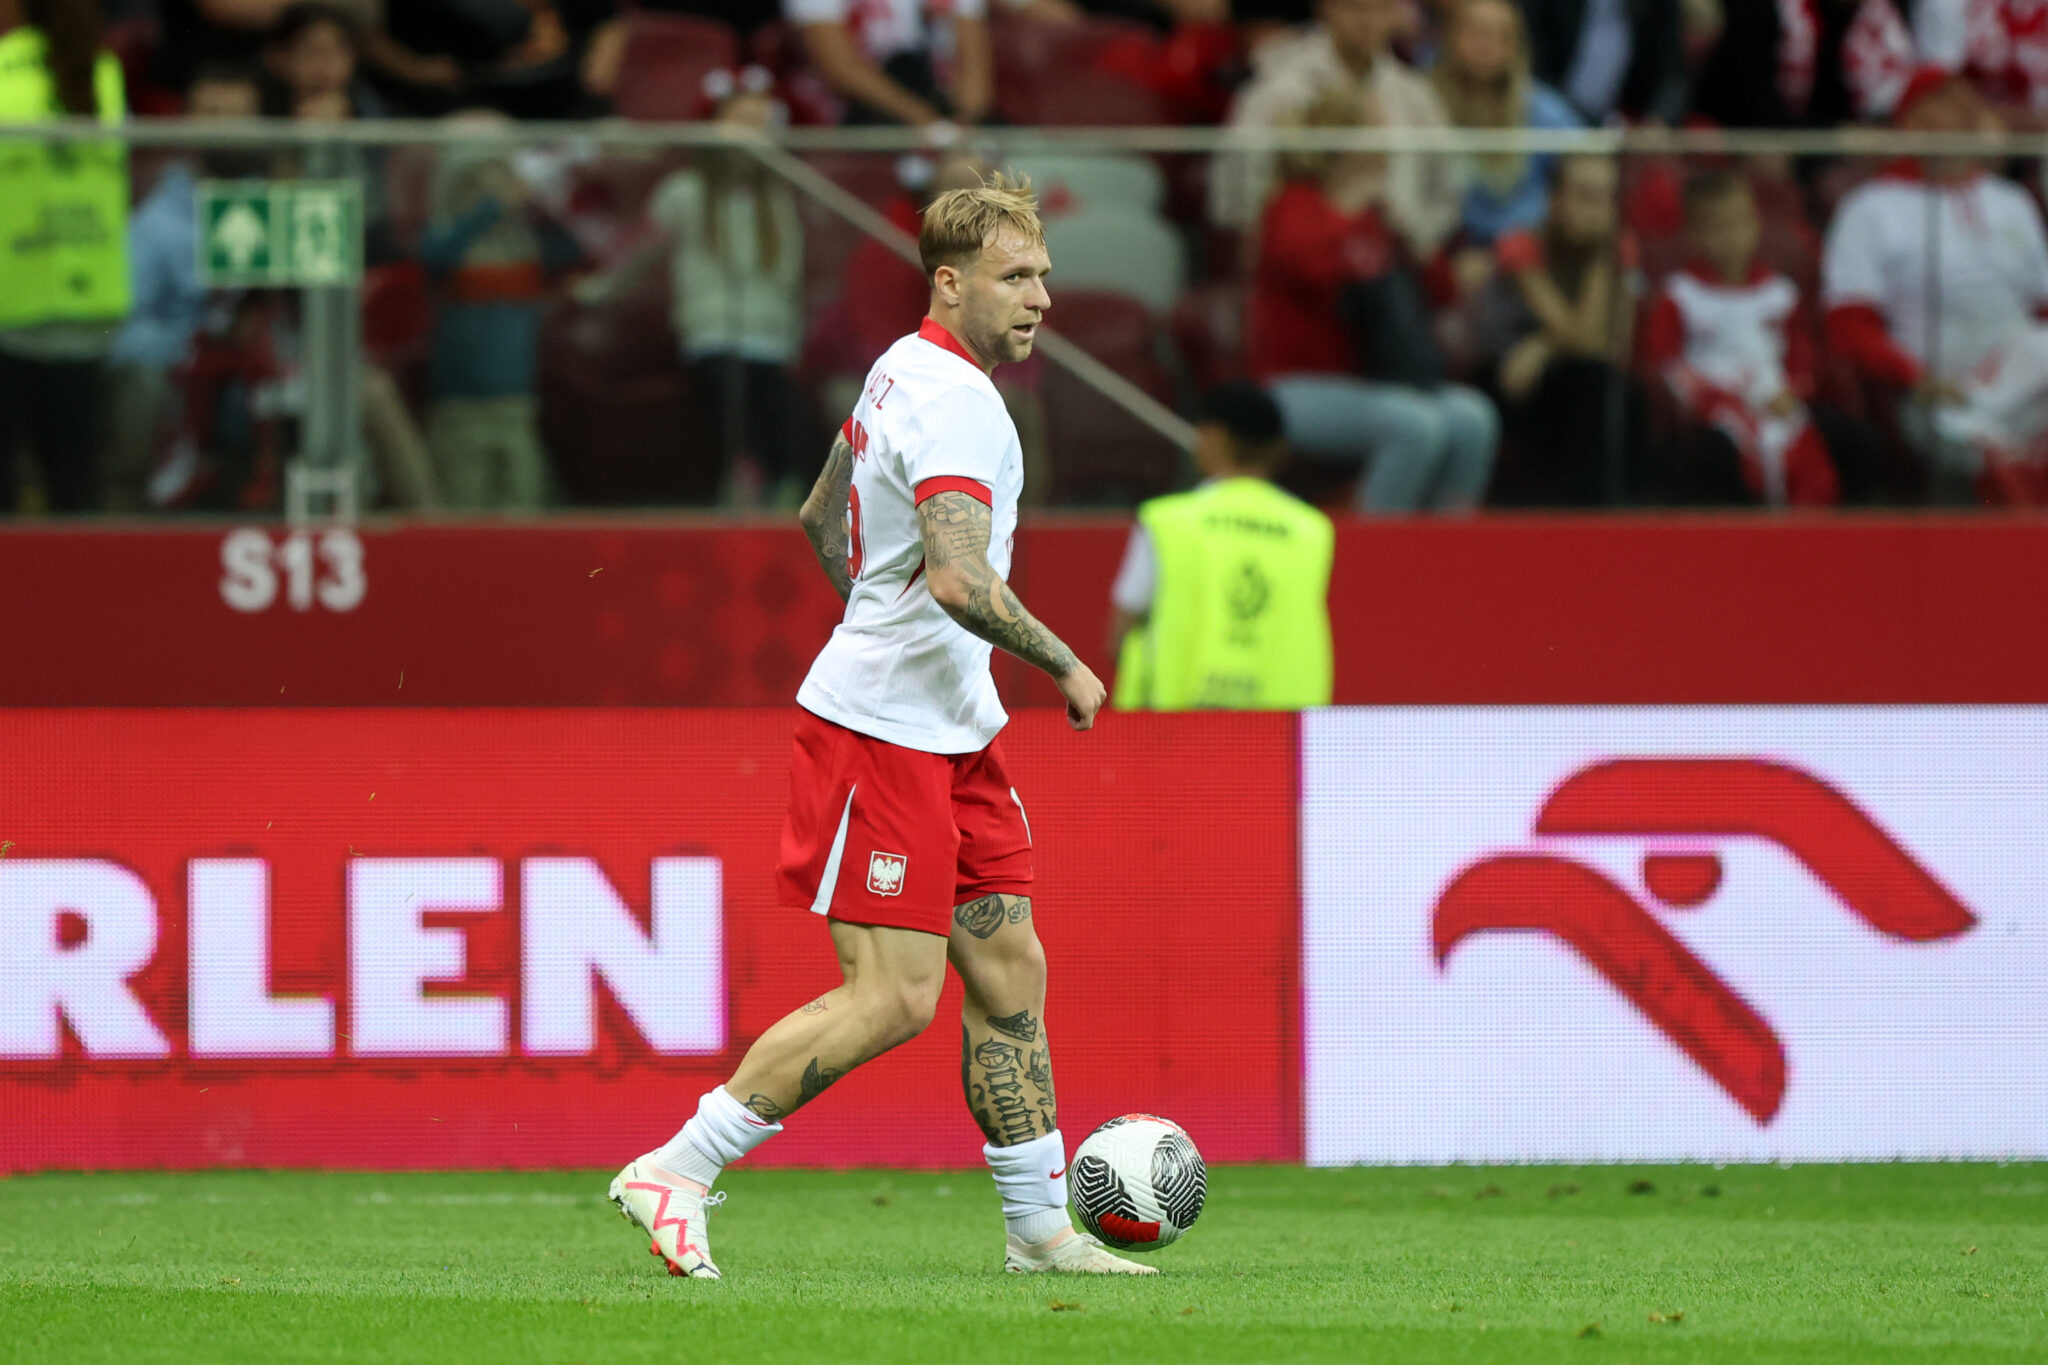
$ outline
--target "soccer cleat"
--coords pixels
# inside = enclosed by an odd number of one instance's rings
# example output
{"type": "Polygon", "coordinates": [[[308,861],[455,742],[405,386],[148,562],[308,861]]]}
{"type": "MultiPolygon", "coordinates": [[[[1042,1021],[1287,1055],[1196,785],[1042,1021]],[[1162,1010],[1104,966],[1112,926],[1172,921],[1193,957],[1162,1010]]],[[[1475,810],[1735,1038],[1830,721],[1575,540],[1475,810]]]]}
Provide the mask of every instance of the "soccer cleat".
{"type": "Polygon", "coordinates": [[[1150,1275],[1159,1273],[1156,1268],[1116,1256],[1095,1239],[1070,1228],[1039,1244],[1025,1243],[1013,1235],[1007,1238],[1006,1272],[1016,1274],[1051,1273],[1150,1275]]]}
{"type": "Polygon", "coordinates": [[[650,1253],[663,1259],[671,1276],[721,1279],[720,1272],[709,1256],[707,1228],[707,1210],[724,1202],[725,1194],[711,1195],[705,1187],[670,1177],[642,1158],[628,1164],[611,1183],[608,1194],[621,1216],[651,1235],[650,1253]]]}

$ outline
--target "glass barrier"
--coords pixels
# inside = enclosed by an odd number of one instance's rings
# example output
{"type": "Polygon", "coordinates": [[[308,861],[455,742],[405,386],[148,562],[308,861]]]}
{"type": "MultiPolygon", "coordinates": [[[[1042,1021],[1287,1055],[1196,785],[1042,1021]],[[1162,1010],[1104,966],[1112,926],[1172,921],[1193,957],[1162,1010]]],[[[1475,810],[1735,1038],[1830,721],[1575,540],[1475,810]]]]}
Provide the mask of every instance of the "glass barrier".
{"type": "MultiPolygon", "coordinates": [[[[1402,136],[1384,129],[1276,133],[1255,146],[1211,129],[1062,135],[1010,128],[941,149],[900,130],[733,142],[702,127],[353,125],[344,140],[160,122],[136,126],[126,155],[127,231],[71,257],[81,280],[119,256],[132,288],[67,299],[66,276],[17,251],[0,269],[55,280],[40,317],[0,310],[0,395],[15,445],[0,511],[153,514],[282,511],[292,468],[340,470],[360,510],[446,514],[663,507],[785,512],[798,504],[877,356],[923,317],[927,288],[912,241],[928,198],[998,168],[1030,176],[1046,228],[1052,305],[1033,357],[994,374],[1025,454],[1029,506],[1119,509],[1193,481],[1194,425],[1217,386],[1250,380],[1274,399],[1291,450],[1281,480],[1326,507],[1396,515],[1527,507],[2039,506],[2048,411],[2048,267],[2036,162],[1981,154],[1899,164],[1885,135],[1865,133],[1822,147],[1760,137],[1402,136]]],[[[57,175],[27,177],[11,221],[82,219],[57,175]]],[[[109,144],[72,134],[9,134],[5,155],[57,164],[109,144]]]]}

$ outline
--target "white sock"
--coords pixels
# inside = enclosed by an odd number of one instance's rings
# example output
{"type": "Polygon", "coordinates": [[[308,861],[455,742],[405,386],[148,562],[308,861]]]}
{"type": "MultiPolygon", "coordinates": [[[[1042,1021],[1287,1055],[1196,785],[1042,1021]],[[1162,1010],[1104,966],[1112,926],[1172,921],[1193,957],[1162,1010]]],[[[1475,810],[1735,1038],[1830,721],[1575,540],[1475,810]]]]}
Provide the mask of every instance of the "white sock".
{"type": "Polygon", "coordinates": [[[1001,1198],[1008,1232],[1026,1243],[1043,1243],[1073,1225],[1067,1210],[1066,1158],[1062,1134],[1057,1129],[1041,1138],[1005,1148],[986,1144],[983,1149],[1001,1198]]]}
{"type": "Polygon", "coordinates": [[[780,1122],[763,1122],[721,1086],[704,1094],[694,1115],[670,1141],[650,1154],[654,1163],[670,1173],[711,1186],[724,1167],[783,1130],[780,1122]]]}

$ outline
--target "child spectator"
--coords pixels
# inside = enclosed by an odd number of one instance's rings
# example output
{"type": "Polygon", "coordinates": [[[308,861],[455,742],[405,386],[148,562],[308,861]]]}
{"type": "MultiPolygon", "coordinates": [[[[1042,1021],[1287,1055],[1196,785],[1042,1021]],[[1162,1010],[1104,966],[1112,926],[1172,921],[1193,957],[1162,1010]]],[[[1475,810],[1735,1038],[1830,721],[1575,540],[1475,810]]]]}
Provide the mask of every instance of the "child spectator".
{"type": "Polygon", "coordinates": [[[1642,459],[1641,402],[1622,366],[1631,349],[1633,265],[1619,228],[1617,164],[1611,157],[1580,154],[1553,163],[1547,216],[1539,232],[1510,233],[1496,245],[1500,270],[1479,301],[1478,329],[1487,352],[1499,358],[1495,379],[1508,431],[1539,478],[1538,500],[1583,507],[1630,495],[1642,459]]]}
{"type": "MultiPolygon", "coordinates": [[[[672,306],[682,355],[715,415],[714,433],[723,455],[725,503],[754,507],[766,488],[775,506],[794,506],[801,498],[792,451],[798,404],[789,373],[802,342],[803,233],[793,194],[781,180],[742,150],[704,152],[697,165],[669,177],[657,190],[651,214],[671,239],[672,306]]],[[[716,72],[706,81],[706,114],[732,127],[761,131],[787,118],[764,68],[749,67],[740,72],[716,72]]]]}
{"type": "MultiPolygon", "coordinates": [[[[1419,275],[1387,218],[1387,158],[1371,153],[1292,155],[1282,163],[1289,177],[1260,222],[1258,258],[1247,318],[1247,365],[1280,406],[1289,442],[1300,454],[1366,465],[1356,496],[1360,510],[1381,513],[1470,511],[1482,503],[1498,441],[1498,417],[1483,393],[1445,382],[1419,275]]],[[[1304,119],[1308,127],[1358,126],[1376,121],[1377,103],[1351,87],[1332,90],[1304,119]]]]}
{"type": "MultiPolygon", "coordinates": [[[[434,191],[435,213],[421,246],[421,260],[440,290],[429,359],[428,439],[445,505],[459,509],[537,510],[544,504],[548,483],[546,460],[537,432],[536,379],[541,321],[551,276],[573,265],[582,254],[566,230],[538,210],[536,197],[500,147],[457,143],[442,154],[434,191]]],[[[470,126],[488,128],[504,121],[498,114],[476,113],[456,117],[470,126]]]]}
{"type": "Polygon", "coordinates": [[[1668,279],[1647,321],[1643,360],[1663,377],[1687,417],[1718,431],[1734,444],[1743,481],[1751,494],[1772,505],[1832,504],[1840,500],[1841,484],[1823,436],[1808,407],[1815,385],[1813,348],[1806,308],[1793,281],[1756,261],[1761,223],[1748,183],[1730,171],[1696,176],[1685,191],[1686,229],[1696,258],[1668,279]]]}

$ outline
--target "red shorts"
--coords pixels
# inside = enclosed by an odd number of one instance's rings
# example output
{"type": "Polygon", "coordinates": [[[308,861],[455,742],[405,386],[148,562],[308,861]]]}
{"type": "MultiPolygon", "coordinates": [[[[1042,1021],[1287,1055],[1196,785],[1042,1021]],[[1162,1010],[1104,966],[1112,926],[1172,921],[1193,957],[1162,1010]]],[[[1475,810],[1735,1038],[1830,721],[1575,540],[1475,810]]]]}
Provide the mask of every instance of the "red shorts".
{"type": "Polygon", "coordinates": [[[782,837],[776,880],[779,902],[853,923],[904,928],[949,936],[954,906],[988,894],[1028,895],[1033,875],[1029,826],[995,742],[979,752],[956,755],[933,754],[888,743],[805,712],[796,728],[791,775],[791,801],[782,837]]]}

